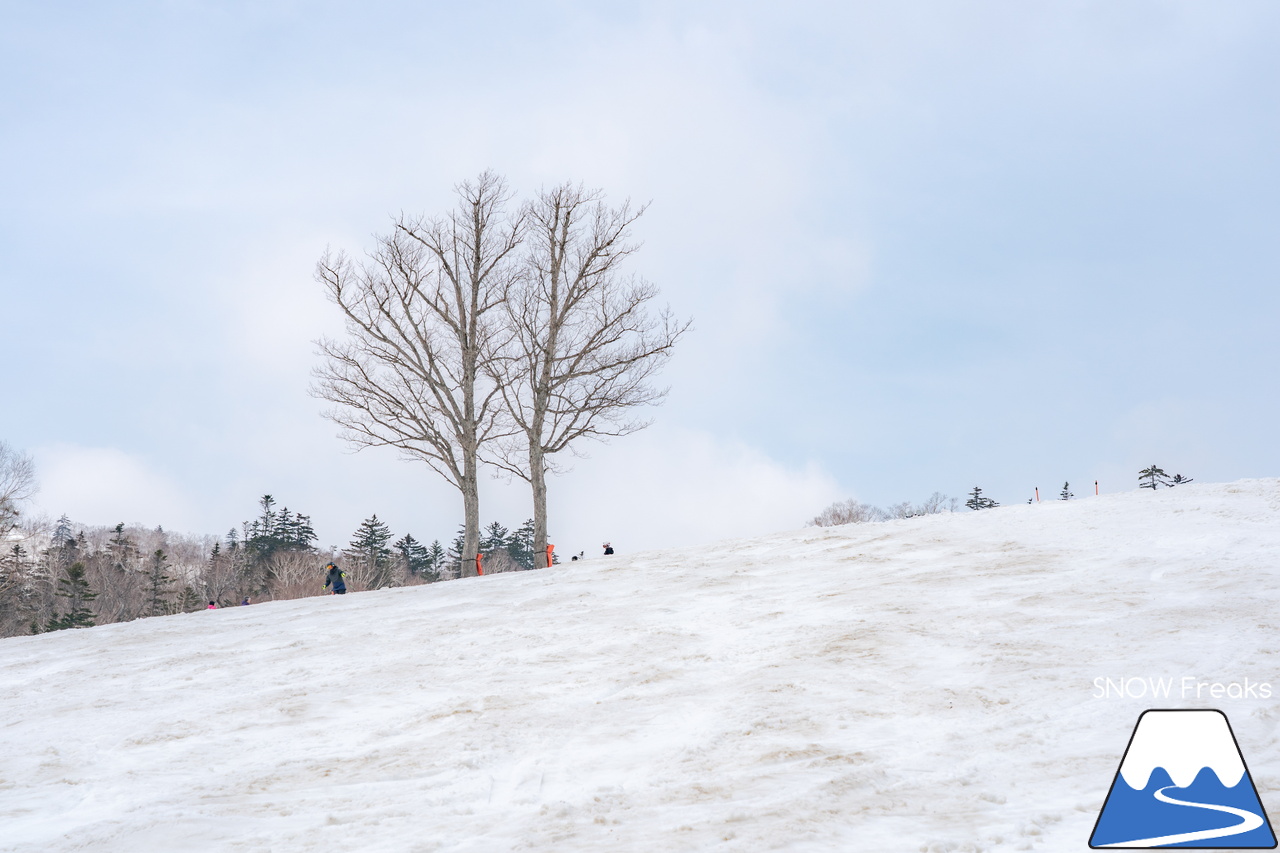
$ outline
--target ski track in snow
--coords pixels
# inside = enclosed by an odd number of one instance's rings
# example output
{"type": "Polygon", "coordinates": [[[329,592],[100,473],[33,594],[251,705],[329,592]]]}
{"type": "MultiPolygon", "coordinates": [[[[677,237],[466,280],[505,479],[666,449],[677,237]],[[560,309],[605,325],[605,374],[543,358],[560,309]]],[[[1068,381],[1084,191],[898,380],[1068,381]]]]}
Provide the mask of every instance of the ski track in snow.
{"type": "Polygon", "coordinates": [[[828,529],[807,529],[705,547],[598,558],[545,570],[410,588],[201,612],[0,642],[0,851],[413,851],[419,853],[510,851],[992,851],[1084,849],[1136,718],[1147,707],[1221,707],[1229,716],[1265,805],[1280,776],[1280,701],[1092,699],[1094,677],[1163,676],[1279,682],[1277,617],[1280,589],[1280,480],[1253,480],[828,529]]]}
{"type": "Polygon", "coordinates": [[[1164,791],[1178,788],[1177,784],[1154,790],[1155,799],[1170,804],[1215,811],[1231,814],[1241,819],[1241,823],[1228,827],[1195,831],[1136,840],[1101,846],[1121,848],[1143,848],[1174,845],[1192,841],[1198,841],[1229,837],[1251,831],[1263,825],[1263,819],[1252,812],[1235,807],[1179,800],[1165,794],[1164,791]]]}

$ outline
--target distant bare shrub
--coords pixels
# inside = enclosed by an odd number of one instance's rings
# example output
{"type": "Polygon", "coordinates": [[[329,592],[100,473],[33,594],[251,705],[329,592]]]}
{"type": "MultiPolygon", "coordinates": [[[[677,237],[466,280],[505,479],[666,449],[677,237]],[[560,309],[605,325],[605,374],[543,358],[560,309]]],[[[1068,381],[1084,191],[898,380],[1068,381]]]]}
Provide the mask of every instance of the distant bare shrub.
{"type": "Polygon", "coordinates": [[[870,505],[861,503],[851,499],[834,503],[809,522],[809,526],[825,527],[856,523],[876,522],[895,519],[901,519],[957,511],[959,503],[957,499],[935,492],[926,500],[916,505],[906,501],[883,509],[870,505]]]}
{"type": "Polygon", "coordinates": [[[891,505],[882,511],[886,519],[901,519],[914,517],[917,514],[914,506],[910,501],[905,501],[899,504],[891,505]]]}
{"type": "Polygon", "coordinates": [[[864,523],[884,520],[885,514],[879,508],[850,499],[833,503],[808,523],[812,526],[827,527],[856,523],[864,523]]]}
{"type": "Polygon", "coordinates": [[[522,568],[511,556],[507,548],[498,548],[484,554],[483,563],[483,570],[485,575],[495,574],[521,570],[522,568]]]}
{"type": "Polygon", "coordinates": [[[915,515],[926,515],[957,512],[960,504],[958,498],[951,497],[935,491],[928,499],[917,505],[915,515]]]}

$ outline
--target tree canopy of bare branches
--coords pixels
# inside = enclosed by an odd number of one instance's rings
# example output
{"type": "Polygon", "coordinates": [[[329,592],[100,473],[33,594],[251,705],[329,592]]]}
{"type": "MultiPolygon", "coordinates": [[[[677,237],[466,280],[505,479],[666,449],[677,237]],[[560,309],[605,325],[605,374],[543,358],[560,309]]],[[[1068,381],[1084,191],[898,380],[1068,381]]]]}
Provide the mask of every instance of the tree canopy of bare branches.
{"type": "Polygon", "coordinates": [[[601,192],[563,183],[540,193],[524,207],[528,231],[523,259],[523,272],[505,306],[506,327],[500,355],[488,361],[513,427],[512,440],[498,443],[494,464],[529,481],[533,492],[534,551],[544,563],[547,543],[547,473],[556,471],[553,457],[585,438],[603,439],[626,435],[649,425],[634,410],[661,402],[667,391],[650,383],[690,324],[676,319],[668,309],[650,310],[658,289],[647,280],[623,273],[621,266],[640,247],[630,239],[630,228],[646,208],[608,207],[601,192]]]}
{"type": "Polygon", "coordinates": [[[326,254],[317,265],[316,277],[345,316],[347,339],[317,341],[325,365],[316,371],[312,394],[336,405],[325,414],[341,428],[341,436],[356,447],[394,447],[408,458],[421,460],[461,491],[464,510],[463,573],[472,575],[479,541],[479,448],[500,435],[502,402],[486,361],[498,350],[491,341],[501,325],[503,306],[520,271],[515,259],[522,232],[521,215],[508,215],[509,192],[503,180],[490,171],[457,186],[458,206],[441,218],[399,218],[390,234],[378,237],[376,248],[359,264],[343,254],[326,254]]]}
{"type": "Polygon", "coordinates": [[[7,443],[0,441],[0,542],[4,541],[17,524],[22,503],[34,496],[37,490],[37,485],[34,463],[30,457],[11,448],[7,443]]]}

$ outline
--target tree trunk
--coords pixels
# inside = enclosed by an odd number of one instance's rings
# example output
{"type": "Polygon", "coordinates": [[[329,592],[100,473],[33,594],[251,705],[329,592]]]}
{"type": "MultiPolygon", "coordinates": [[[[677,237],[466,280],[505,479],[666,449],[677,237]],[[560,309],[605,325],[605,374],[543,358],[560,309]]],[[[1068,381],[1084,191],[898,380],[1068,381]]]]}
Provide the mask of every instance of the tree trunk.
{"type": "Polygon", "coordinates": [[[468,455],[465,460],[463,481],[460,485],[464,506],[464,536],[461,573],[461,577],[472,577],[477,575],[475,558],[479,548],[480,530],[477,463],[474,455],[468,455]]]}
{"type": "Polygon", "coordinates": [[[533,540],[533,564],[537,567],[550,567],[547,555],[547,491],[545,479],[546,470],[544,453],[536,441],[531,441],[529,454],[530,464],[530,480],[533,496],[534,527],[533,540]]]}

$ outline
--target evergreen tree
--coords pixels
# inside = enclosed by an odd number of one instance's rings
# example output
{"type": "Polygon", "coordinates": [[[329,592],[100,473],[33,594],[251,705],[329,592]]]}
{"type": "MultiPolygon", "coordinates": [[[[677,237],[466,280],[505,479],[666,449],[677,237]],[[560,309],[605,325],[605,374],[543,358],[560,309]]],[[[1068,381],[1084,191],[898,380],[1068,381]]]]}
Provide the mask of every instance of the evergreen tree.
{"type": "Polygon", "coordinates": [[[1060,500],[1069,500],[1074,496],[1069,487],[1069,482],[1064,482],[1063,488],[1060,494],[1060,500]]]}
{"type": "Polygon", "coordinates": [[[147,573],[149,600],[148,605],[149,615],[154,616],[163,615],[168,612],[168,600],[174,578],[167,573],[168,563],[168,558],[162,549],[157,549],[151,556],[148,562],[147,573]]]}
{"type": "Polygon", "coordinates": [[[260,505],[262,509],[262,514],[259,520],[254,522],[255,527],[260,534],[266,536],[272,536],[276,527],[276,514],[274,510],[275,501],[272,495],[266,494],[260,500],[260,505]]]}
{"type": "Polygon", "coordinates": [[[982,495],[982,490],[976,485],[965,504],[968,507],[972,510],[978,510],[996,507],[1000,505],[995,501],[982,495]]]}
{"type": "Polygon", "coordinates": [[[529,519],[510,537],[509,552],[513,560],[524,570],[534,569],[537,565],[533,551],[534,535],[534,519],[529,519]]]}
{"type": "Polygon", "coordinates": [[[428,577],[434,580],[438,580],[442,579],[442,573],[445,568],[447,556],[439,540],[435,540],[429,548],[427,552],[427,567],[428,577]]]}
{"type": "Polygon", "coordinates": [[[286,508],[282,510],[276,535],[281,547],[291,550],[306,550],[311,549],[317,537],[312,527],[310,517],[298,513],[290,515],[290,511],[286,508]]]}
{"type": "Polygon", "coordinates": [[[181,596],[178,602],[178,610],[181,612],[194,612],[202,609],[202,605],[204,600],[191,585],[186,585],[183,589],[181,596]]]}
{"type": "Polygon", "coordinates": [[[481,531],[480,550],[485,553],[507,548],[509,533],[508,529],[495,521],[481,531]]]}
{"type": "Polygon", "coordinates": [[[349,556],[359,564],[369,589],[377,589],[389,584],[392,564],[392,552],[387,546],[393,536],[387,525],[379,520],[375,514],[363,522],[354,535],[348,549],[349,556]]]}
{"type": "Polygon", "coordinates": [[[15,543],[9,551],[0,555],[0,604],[8,603],[2,598],[21,586],[24,577],[27,561],[27,553],[20,543],[15,543]]]}
{"type": "Polygon", "coordinates": [[[45,554],[53,567],[60,571],[79,559],[78,555],[83,541],[83,534],[78,538],[72,536],[68,519],[64,516],[59,521],[50,545],[45,554]]]}
{"type": "Polygon", "coordinates": [[[254,564],[263,564],[268,561],[280,545],[278,535],[278,514],[274,509],[275,501],[272,495],[266,494],[260,498],[261,515],[252,522],[244,522],[244,546],[254,564]]]}
{"type": "Polygon", "coordinates": [[[20,579],[17,573],[10,565],[10,556],[6,554],[0,554],[0,611],[8,603],[7,599],[12,589],[17,586],[20,579]]]}
{"type": "Polygon", "coordinates": [[[396,542],[394,547],[400,554],[408,573],[415,576],[425,576],[431,571],[429,550],[410,535],[409,533],[396,542]]]}
{"type": "Polygon", "coordinates": [[[56,522],[55,530],[52,536],[52,546],[57,547],[65,546],[68,542],[74,542],[71,519],[64,513],[56,522]]]}
{"type": "Polygon", "coordinates": [[[465,525],[461,525],[458,533],[447,552],[443,576],[451,578],[461,577],[462,568],[461,563],[465,542],[465,525]]]}
{"type": "MultiPolygon", "coordinates": [[[[63,617],[50,620],[48,631],[94,626],[94,615],[86,605],[98,596],[92,590],[86,577],[85,564],[77,561],[67,568],[65,576],[59,579],[59,588],[55,595],[68,599],[69,609],[63,617]]],[[[38,627],[33,623],[33,629],[38,627]]]]}
{"type": "Polygon", "coordinates": [[[109,540],[107,548],[111,564],[114,569],[121,571],[127,571],[136,555],[136,549],[132,541],[124,532],[124,526],[123,522],[116,525],[113,537],[109,540]]]}
{"type": "Polygon", "coordinates": [[[316,536],[309,516],[292,512],[286,507],[280,510],[275,510],[276,502],[272,495],[266,494],[259,499],[260,515],[251,522],[244,522],[239,540],[234,529],[227,535],[227,553],[238,579],[241,594],[260,593],[268,586],[276,565],[275,555],[301,552],[314,553],[316,536]]]}
{"type": "Polygon", "coordinates": [[[1154,464],[1146,469],[1140,471],[1138,475],[1140,480],[1140,488],[1148,488],[1154,490],[1160,485],[1170,486],[1166,473],[1154,464]]]}

